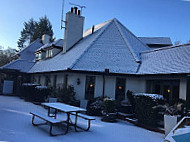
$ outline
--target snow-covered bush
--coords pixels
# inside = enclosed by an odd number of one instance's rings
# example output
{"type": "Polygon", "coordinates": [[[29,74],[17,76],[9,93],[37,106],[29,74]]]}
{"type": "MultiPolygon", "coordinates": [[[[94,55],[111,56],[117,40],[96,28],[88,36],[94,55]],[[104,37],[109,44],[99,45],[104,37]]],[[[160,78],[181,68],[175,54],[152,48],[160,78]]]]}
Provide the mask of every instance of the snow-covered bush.
{"type": "Polygon", "coordinates": [[[76,94],[74,90],[74,87],[70,85],[71,86],[60,88],[59,89],[54,91],[55,94],[56,92],[56,95],[59,101],[61,102],[75,106],[79,106],[80,104],[80,103],[77,99],[76,101],[75,94],[76,94]]]}
{"type": "Polygon", "coordinates": [[[115,100],[114,100],[110,98],[105,98],[104,101],[104,112],[107,113],[112,113],[116,112],[116,109],[115,100]]]}
{"type": "Polygon", "coordinates": [[[162,95],[153,94],[141,93],[133,93],[130,91],[128,91],[127,94],[127,96],[132,106],[135,113],[136,118],[138,119],[138,123],[147,125],[152,126],[156,126],[158,121],[159,122],[161,118],[162,120],[162,116],[160,116],[160,108],[159,108],[155,106],[164,105],[165,103],[165,101],[162,95]]]}
{"type": "Polygon", "coordinates": [[[27,83],[23,83],[20,89],[21,91],[20,90],[21,94],[20,96],[26,100],[27,101],[34,101],[35,99],[35,92],[36,94],[35,89],[36,86],[41,86],[39,84],[27,83]]]}
{"type": "Polygon", "coordinates": [[[35,100],[33,101],[38,102],[45,102],[45,101],[50,94],[51,94],[51,90],[46,86],[36,86],[35,89],[35,97],[34,95],[35,100]]]}
{"type": "Polygon", "coordinates": [[[87,109],[87,114],[90,115],[97,116],[101,116],[102,115],[102,111],[104,106],[103,98],[104,99],[103,97],[99,97],[95,98],[93,100],[89,100],[88,102],[87,109]]]}

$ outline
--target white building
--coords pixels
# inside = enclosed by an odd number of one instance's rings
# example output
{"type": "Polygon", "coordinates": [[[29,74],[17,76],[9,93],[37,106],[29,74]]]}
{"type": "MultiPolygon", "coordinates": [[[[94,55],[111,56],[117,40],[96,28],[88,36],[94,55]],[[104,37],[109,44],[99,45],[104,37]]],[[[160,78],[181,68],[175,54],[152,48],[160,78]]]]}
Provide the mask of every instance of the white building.
{"type": "MultiPolygon", "coordinates": [[[[88,100],[100,96],[108,96],[116,99],[125,97],[128,90],[135,92],[141,92],[161,94],[170,102],[175,101],[180,98],[185,100],[188,93],[186,93],[187,88],[187,76],[190,71],[190,44],[186,44],[178,46],[172,46],[170,38],[138,38],[116,19],[115,18],[95,26],[83,32],[84,17],[79,14],[76,8],[67,13],[66,18],[65,33],[64,40],[58,40],[52,43],[47,43],[38,48],[35,53],[36,55],[36,60],[33,66],[24,73],[30,74],[35,82],[45,85],[56,87],[61,87],[64,85],[73,85],[75,90],[77,99],[84,100],[88,100]]],[[[10,68],[12,66],[5,66],[1,69],[10,68]]]]}

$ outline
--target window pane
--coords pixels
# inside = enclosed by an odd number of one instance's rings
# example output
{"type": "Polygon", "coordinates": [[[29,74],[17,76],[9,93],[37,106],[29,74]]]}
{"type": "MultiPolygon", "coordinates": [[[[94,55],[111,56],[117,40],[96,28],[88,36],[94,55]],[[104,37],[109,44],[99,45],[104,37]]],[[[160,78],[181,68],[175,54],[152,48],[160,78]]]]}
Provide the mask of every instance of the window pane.
{"type": "Polygon", "coordinates": [[[86,76],[86,86],[85,95],[85,99],[86,99],[90,100],[94,98],[95,83],[95,76],[86,76]]]}

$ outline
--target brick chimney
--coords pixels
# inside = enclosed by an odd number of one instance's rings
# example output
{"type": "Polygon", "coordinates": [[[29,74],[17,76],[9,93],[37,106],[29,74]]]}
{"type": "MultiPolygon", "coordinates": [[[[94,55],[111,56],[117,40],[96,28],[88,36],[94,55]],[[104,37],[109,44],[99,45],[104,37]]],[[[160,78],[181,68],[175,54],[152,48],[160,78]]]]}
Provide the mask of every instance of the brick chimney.
{"type": "Polygon", "coordinates": [[[66,52],[74,45],[80,40],[83,38],[83,33],[84,19],[85,19],[84,17],[79,14],[81,14],[80,10],[77,9],[77,7],[73,7],[75,8],[71,8],[71,11],[67,13],[66,14],[65,30],[64,37],[64,41],[63,50],[64,54],[66,52]]]}

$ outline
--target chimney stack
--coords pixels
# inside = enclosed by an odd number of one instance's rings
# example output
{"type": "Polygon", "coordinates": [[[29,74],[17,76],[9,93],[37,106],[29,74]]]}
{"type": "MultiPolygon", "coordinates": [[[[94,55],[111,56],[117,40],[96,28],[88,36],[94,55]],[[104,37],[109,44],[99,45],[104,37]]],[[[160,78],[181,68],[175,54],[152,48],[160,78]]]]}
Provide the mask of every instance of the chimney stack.
{"type": "Polygon", "coordinates": [[[66,15],[66,19],[64,38],[63,52],[65,53],[66,52],[80,40],[83,38],[83,29],[84,21],[84,17],[79,14],[81,14],[80,9],[79,11],[77,7],[73,7],[75,8],[71,8],[71,12],[67,12],[66,15]]]}

